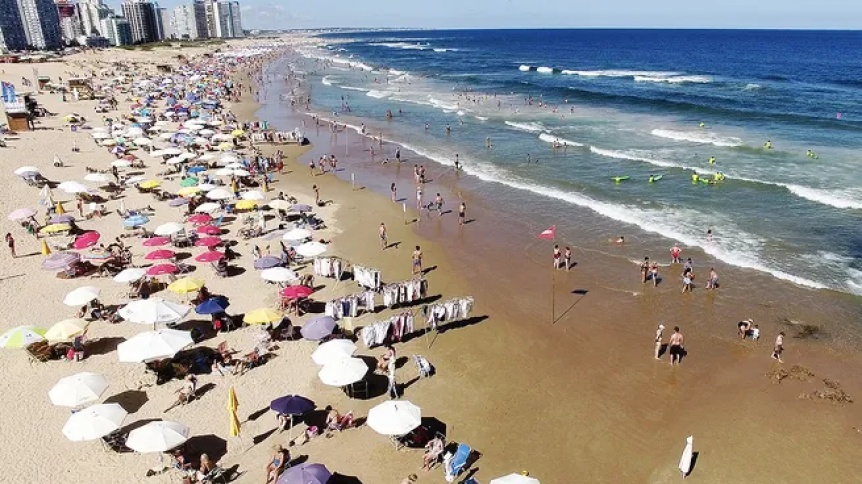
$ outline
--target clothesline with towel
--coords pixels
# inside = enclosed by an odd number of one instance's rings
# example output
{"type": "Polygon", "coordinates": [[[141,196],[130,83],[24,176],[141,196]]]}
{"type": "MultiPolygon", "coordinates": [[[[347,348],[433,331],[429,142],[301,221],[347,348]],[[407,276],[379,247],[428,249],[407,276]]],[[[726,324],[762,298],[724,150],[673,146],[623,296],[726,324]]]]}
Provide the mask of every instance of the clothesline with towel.
{"type": "Polygon", "coordinates": [[[378,290],[383,285],[381,272],[378,270],[361,266],[353,266],[353,278],[358,284],[369,289],[378,290]]]}
{"type": "Polygon", "coordinates": [[[436,330],[439,324],[461,321],[467,319],[472,308],[474,301],[472,297],[463,297],[459,298],[453,298],[443,302],[426,305],[422,309],[423,313],[426,317],[427,323],[430,328],[436,330]]]}
{"type": "Polygon", "coordinates": [[[399,342],[408,335],[414,332],[414,317],[411,312],[407,311],[383,320],[379,321],[362,328],[359,333],[359,338],[367,347],[378,346],[388,342],[399,342]]]}
{"type": "Polygon", "coordinates": [[[342,319],[345,317],[357,317],[360,310],[368,312],[373,312],[376,306],[374,291],[366,291],[364,292],[338,298],[326,303],[325,308],[325,315],[329,316],[336,320],[342,319]]]}
{"type": "Polygon", "coordinates": [[[412,279],[383,286],[380,291],[383,296],[383,304],[390,308],[400,304],[410,303],[427,297],[429,286],[427,279],[422,278],[418,279],[412,279]]]}
{"type": "Polygon", "coordinates": [[[341,258],[335,257],[314,258],[313,266],[315,275],[332,278],[340,280],[343,273],[347,268],[349,264],[341,258]]]}

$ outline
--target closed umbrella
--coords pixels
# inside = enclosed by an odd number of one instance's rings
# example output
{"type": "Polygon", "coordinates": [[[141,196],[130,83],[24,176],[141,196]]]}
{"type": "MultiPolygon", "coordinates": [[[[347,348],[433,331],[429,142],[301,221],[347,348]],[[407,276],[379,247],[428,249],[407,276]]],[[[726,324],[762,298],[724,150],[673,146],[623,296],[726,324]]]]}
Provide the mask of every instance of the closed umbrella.
{"type": "Polygon", "coordinates": [[[391,400],[382,403],[372,408],[368,413],[367,422],[368,426],[380,434],[384,435],[395,436],[405,435],[416,428],[421,424],[421,409],[417,406],[406,400],[391,400]]]}
{"type": "Polygon", "coordinates": [[[240,433],[240,424],[237,412],[239,404],[236,395],[234,387],[229,388],[228,403],[228,407],[230,422],[230,428],[229,432],[232,437],[237,437],[240,433]]]}
{"type": "Polygon", "coordinates": [[[128,304],[119,310],[118,313],[124,319],[134,323],[143,324],[172,323],[178,321],[184,317],[192,308],[189,306],[172,302],[156,297],[152,297],[148,299],[133,301],[128,304]]]}
{"type": "Polygon", "coordinates": [[[134,215],[127,218],[123,220],[123,225],[127,227],[137,227],[145,224],[149,222],[149,217],[142,215],[134,215]]]}
{"type": "Polygon", "coordinates": [[[312,360],[319,365],[326,365],[344,359],[348,359],[357,351],[357,347],[352,341],[344,339],[334,339],[321,344],[312,354],[312,360]]]}
{"type": "Polygon", "coordinates": [[[67,341],[86,332],[88,328],[89,322],[80,318],[69,318],[61,321],[55,324],[45,332],[44,337],[50,341],[67,341]]]}
{"type": "Polygon", "coordinates": [[[308,242],[295,248],[296,252],[304,257],[316,257],[322,254],[327,251],[327,246],[319,242],[308,242]]]}
{"type": "Polygon", "coordinates": [[[46,331],[31,325],[21,325],[13,328],[0,335],[0,347],[7,348],[20,348],[28,346],[31,344],[45,340],[44,335],[46,331]]]}
{"type": "Polygon", "coordinates": [[[686,444],[683,452],[680,458],[678,468],[680,471],[683,478],[687,477],[690,473],[692,464],[693,456],[693,436],[689,436],[686,440],[686,444]]]}
{"type": "Polygon", "coordinates": [[[189,432],[189,428],[183,424],[171,421],[155,421],[147,424],[130,432],[126,441],[126,446],[135,451],[143,453],[158,452],[164,452],[175,448],[183,444],[188,440],[189,432]]]}
{"type": "Polygon", "coordinates": [[[247,324],[267,324],[277,322],[282,320],[283,314],[276,310],[269,308],[261,308],[246,313],[242,321],[247,324]]]}
{"type": "Polygon", "coordinates": [[[304,324],[300,332],[305,339],[315,341],[323,339],[328,336],[331,335],[337,324],[333,318],[329,316],[320,316],[304,324]]]}
{"type": "Polygon", "coordinates": [[[124,283],[130,283],[135,282],[139,280],[146,275],[146,269],[140,268],[127,268],[122,271],[112,278],[115,282],[124,283]]]}
{"type": "Polygon", "coordinates": [[[199,262],[209,262],[209,263],[218,261],[224,258],[224,254],[217,251],[211,250],[198,255],[194,259],[199,262]]]}
{"type": "Polygon", "coordinates": [[[93,286],[84,286],[71,291],[64,297],[63,304],[74,307],[86,304],[100,296],[100,289],[93,286]]]}
{"type": "Polygon", "coordinates": [[[146,247],[151,247],[162,246],[167,245],[171,243],[171,238],[164,236],[158,236],[156,237],[148,238],[143,241],[142,245],[146,247]]]}
{"type": "Polygon", "coordinates": [[[152,266],[146,271],[146,275],[151,276],[158,276],[172,274],[176,273],[179,270],[177,266],[173,264],[166,263],[164,264],[159,264],[152,266]]]}
{"type": "Polygon", "coordinates": [[[505,476],[490,480],[490,484],[540,484],[540,480],[521,474],[517,474],[513,473],[505,476]]]}
{"type": "Polygon", "coordinates": [[[145,260],[165,260],[174,258],[176,255],[174,251],[165,249],[156,250],[152,251],[145,256],[145,260]]]}
{"type": "Polygon", "coordinates": [[[340,387],[352,384],[361,380],[365,377],[369,370],[368,366],[362,359],[350,357],[336,359],[328,362],[320,369],[318,375],[321,381],[326,385],[340,387]]]}
{"type": "Polygon", "coordinates": [[[64,270],[80,260],[80,256],[78,253],[70,252],[63,253],[62,251],[51,255],[41,263],[41,268],[44,270],[51,270],[55,271],[64,270]]]}
{"type": "Polygon", "coordinates": [[[177,233],[183,230],[184,228],[182,224],[174,222],[170,222],[161,225],[157,227],[154,231],[155,234],[159,236],[169,236],[177,233]]]}
{"type": "Polygon", "coordinates": [[[254,269],[266,269],[278,266],[282,263],[281,259],[275,256],[264,256],[254,261],[254,269]]]}
{"type": "Polygon", "coordinates": [[[332,477],[332,474],[324,465],[316,463],[303,463],[285,470],[278,479],[276,484],[327,484],[332,477]]]}
{"type": "Polygon", "coordinates": [[[99,241],[100,237],[100,233],[96,231],[88,231],[78,236],[73,243],[73,247],[76,249],[84,249],[95,245],[99,241]]]}
{"type": "Polygon", "coordinates": [[[127,415],[127,411],[116,403],[92,405],[91,406],[72,414],[62,429],[64,435],[71,441],[83,441],[99,439],[119,429],[127,415]]]}
{"type": "Polygon", "coordinates": [[[295,281],[299,279],[299,275],[295,272],[289,269],[282,267],[271,267],[260,272],[261,278],[267,281],[281,283],[295,281]]]}
{"type": "Polygon", "coordinates": [[[226,298],[222,297],[213,297],[203,302],[195,307],[195,311],[199,314],[208,315],[221,313],[225,311],[229,304],[226,298]]]}
{"type": "Polygon", "coordinates": [[[283,239],[287,241],[302,241],[309,238],[312,234],[309,230],[296,228],[287,232],[283,235],[283,239]]]}
{"type": "Polygon", "coordinates": [[[159,329],[161,330],[143,332],[118,345],[117,349],[119,362],[143,362],[174,357],[177,352],[192,344],[193,340],[190,332],[170,329],[159,329]]]}
{"type": "Polygon", "coordinates": [[[11,221],[18,221],[27,219],[36,216],[36,211],[32,209],[28,208],[22,208],[16,210],[9,214],[8,219],[11,221]]]}
{"type": "Polygon", "coordinates": [[[54,405],[74,408],[96,402],[108,387],[108,382],[104,376],[96,373],[88,372],[83,372],[60,379],[49,392],[49,397],[54,405]]]}

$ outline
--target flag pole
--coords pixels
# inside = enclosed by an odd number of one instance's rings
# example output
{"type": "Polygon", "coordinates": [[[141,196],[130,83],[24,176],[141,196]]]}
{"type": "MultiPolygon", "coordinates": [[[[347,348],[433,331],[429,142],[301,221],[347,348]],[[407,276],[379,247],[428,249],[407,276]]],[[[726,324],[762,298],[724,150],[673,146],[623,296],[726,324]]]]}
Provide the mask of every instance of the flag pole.
{"type": "MultiPolygon", "coordinates": [[[[552,272],[551,297],[551,312],[552,316],[551,321],[551,325],[555,324],[555,275],[558,269],[558,260],[554,259],[555,266],[552,272]]],[[[555,241],[555,237],[553,240],[555,241]]]]}

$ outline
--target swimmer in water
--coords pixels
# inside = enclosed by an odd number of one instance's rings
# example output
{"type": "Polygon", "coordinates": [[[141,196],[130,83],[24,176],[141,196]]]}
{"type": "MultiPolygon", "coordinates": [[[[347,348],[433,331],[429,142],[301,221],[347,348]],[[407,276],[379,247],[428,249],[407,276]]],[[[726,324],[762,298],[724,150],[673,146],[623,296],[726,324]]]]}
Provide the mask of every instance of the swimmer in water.
{"type": "Polygon", "coordinates": [[[704,122],[700,122],[699,125],[700,128],[705,128],[706,126],[704,122]]]}
{"type": "Polygon", "coordinates": [[[712,242],[713,238],[712,228],[707,230],[707,234],[706,236],[707,242],[712,242]]]}
{"type": "Polygon", "coordinates": [[[807,150],[807,157],[813,159],[817,159],[819,158],[813,150],[807,150]]]}
{"type": "Polygon", "coordinates": [[[425,132],[426,130],[427,132],[430,128],[429,123],[426,122],[424,125],[425,132]]]}
{"type": "Polygon", "coordinates": [[[697,183],[699,180],[699,175],[695,172],[693,172],[691,176],[692,183],[697,183]]]}
{"type": "Polygon", "coordinates": [[[708,160],[708,163],[711,164],[715,164],[716,162],[716,158],[715,156],[711,156],[708,160]]]}
{"type": "Polygon", "coordinates": [[[771,140],[767,140],[765,144],[764,145],[764,149],[770,150],[773,149],[772,143],[771,140]]]}
{"type": "Polygon", "coordinates": [[[456,153],[455,156],[455,167],[456,171],[460,170],[461,169],[461,165],[459,159],[459,154],[456,153]]]}
{"type": "Polygon", "coordinates": [[[624,236],[619,236],[619,237],[615,242],[616,244],[621,245],[625,243],[625,239],[624,236]]]}
{"type": "Polygon", "coordinates": [[[491,138],[489,137],[487,137],[486,140],[486,148],[490,149],[493,146],[491,142],[491,138]]]}
{"type": "Polygon", "coordinates": [[[451,127],[448,123],[446,126],[446,133],[447,135],[451,134],[451,127]]]}

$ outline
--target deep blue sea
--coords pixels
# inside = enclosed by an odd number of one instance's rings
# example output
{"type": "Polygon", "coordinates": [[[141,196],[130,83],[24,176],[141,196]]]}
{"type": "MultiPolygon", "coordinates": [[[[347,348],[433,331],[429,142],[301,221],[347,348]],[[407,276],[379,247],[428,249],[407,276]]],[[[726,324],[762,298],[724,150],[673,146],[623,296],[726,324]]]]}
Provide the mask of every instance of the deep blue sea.
{"type": "Polygon", "coordinates": [[[363,122],[372,134],[385,130],[387,139],[444,165],[453,165],[457,153],[466,173],[495,185],[512,204],[522,204],[525,213],[559,214],[559,226],[565,228],[567,212],[590,210],[608,222],[568,228],[588,240],[604,241],[618,233],[640,233],[654,244],[696,246],[726,263],[763,272],[805,286],[862,294],[862,169],[862,32],[808,31],[581,30],[502,30],[494,31],[416,31],[322,35],[319,46],[303,49],[305,60],[295,67],[308,73],[315,104],[359,129],[363,122]],[[720,171],[726,179],[715,183],[691,182],[694,171],[709,182],[720,171]],[[662,174],[662,180],[650,184],[649,176],[662,174]],[[611,177],[630,177],[617,184],[611,177]]]}

